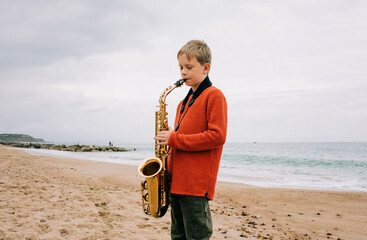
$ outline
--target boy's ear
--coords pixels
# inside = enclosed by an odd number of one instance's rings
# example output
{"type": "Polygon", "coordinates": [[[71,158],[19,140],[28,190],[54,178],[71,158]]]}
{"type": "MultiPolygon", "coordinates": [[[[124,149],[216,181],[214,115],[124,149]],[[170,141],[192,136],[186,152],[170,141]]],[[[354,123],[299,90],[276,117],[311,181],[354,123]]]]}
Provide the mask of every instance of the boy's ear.
{"type": "Polygon", "coordinates": [[[211,67],[209,63],[205,63],[204,66],[204,74],[208,74],[209,70],[210,72],[210,67],[211,67]]]}

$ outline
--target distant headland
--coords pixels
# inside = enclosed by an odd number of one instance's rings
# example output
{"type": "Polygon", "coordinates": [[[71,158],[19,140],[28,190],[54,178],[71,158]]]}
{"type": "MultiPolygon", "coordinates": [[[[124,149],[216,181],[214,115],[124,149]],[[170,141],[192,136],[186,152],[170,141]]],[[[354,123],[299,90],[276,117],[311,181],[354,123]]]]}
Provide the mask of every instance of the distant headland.
{"type": "Polygon", "coordinates": [[[0,134],[0,141],[3,142],[33,142],[42,143],[46,142],[42,139],[40,138],[35,138],[31,136],[24,134],[0,134]]]}
{"type": "Polygon", "coordinates": [[[15,147],[27,148],[40,149],[57,150],[61,151],[84,152],[120,152],[131,151],[124,148],[113,146],[110,142],[110,146],[98,146],[94,145],[92,146],[75,144],[77,145],[67,145],[61,144],[61,145],[46,143],[43,139],[39,138],[35,138],[31,136],[23,134],[0,134],[0,144],[15,147]]]}

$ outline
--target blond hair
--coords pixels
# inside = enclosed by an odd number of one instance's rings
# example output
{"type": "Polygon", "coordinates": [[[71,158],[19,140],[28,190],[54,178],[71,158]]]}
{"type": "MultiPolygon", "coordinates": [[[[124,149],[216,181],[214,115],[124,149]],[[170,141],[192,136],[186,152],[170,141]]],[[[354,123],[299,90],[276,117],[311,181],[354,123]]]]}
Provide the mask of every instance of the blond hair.
{"type": "Polygon", "coordinates": [[[185,54],[189,61],[193,55],[201,65],[203,65],[207,63],[211,64],[211,51],[207,44],[204,41],[200,40],[192,40],[188,42],[178,51],[177,58],[183,54],[185,54]]]}

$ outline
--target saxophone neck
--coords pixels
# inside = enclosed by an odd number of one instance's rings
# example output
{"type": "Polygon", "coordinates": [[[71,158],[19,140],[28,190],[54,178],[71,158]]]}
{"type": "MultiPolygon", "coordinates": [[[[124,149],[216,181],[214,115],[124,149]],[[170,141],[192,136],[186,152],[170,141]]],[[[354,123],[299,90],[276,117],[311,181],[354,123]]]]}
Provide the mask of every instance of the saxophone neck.
{"type": "Polygon", "coordinates": [[[159,102],[162,106],[162,104],[165,105],[165,101],[168,94],[173,90],[178,87],[182,86],[182,84],[187,80],[185,79],[181,79],[176,82],[176,83],[171,86],[170,86],[164,90],[161,94],[160,99],[159,97],[159,102]]]}

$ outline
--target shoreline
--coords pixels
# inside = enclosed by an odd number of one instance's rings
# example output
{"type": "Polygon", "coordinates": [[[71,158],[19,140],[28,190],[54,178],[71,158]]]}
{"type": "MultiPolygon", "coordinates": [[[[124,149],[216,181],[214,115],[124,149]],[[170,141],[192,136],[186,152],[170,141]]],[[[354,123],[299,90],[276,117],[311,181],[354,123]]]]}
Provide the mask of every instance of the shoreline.
{"type": "MultiPolygon", "coordinates": [[[[220,171],[218,177],[218,182],[225,182],[242,184],[250,186],[265,188],[293,189],[308,190],[324,191],[347,192],[360,192],[367,193],[367,190],[346,189],[336,188],[331,189],[331,188],[320,187],[294,186],[283,186],[279,185],[277,186],[269,184],[270,183],[256,184],[246,183],[245,180],[252,181],[251,177],[241,177],[241,179],[236,179],[236,177],[226,176],[221,176],[220,171]]],[[[93,159],[91,158],[87,159],[87,156],[69,156],[67,155],[80,154],[85,154],[82,152],[70,152],[60,151],[51,149],[39,149],[17,148],[13,148],[17,150],[18,149],[35,156],[46,156],[60,158],[70,158],[88,161],[92,161],[110,163],[125,165],[138,167],[139,163],[133,162],[118,162],[113,159],[107,159],[103,160],[99,159],[93,159]],[[50,151],[50,154],[44,153],[33,153],[33,152],[44,151],[50,151]],[[56,155],[55,152],[59,152],[56,155]]],[[[102,153],[104,152],[99,152],[102,153]]]]}
{"type": "MultiPolygon", "coordinates": [[[[32,155],[0,145],[0,217],[0,239],[102,239],[169,239],[170,217],[168,212],[162,219],[155,219],[144,214],[141,208],[140,187],[140,179],[135,166],[87,160],[32,155]]],[[[215,198],[210,203],[213,221],[213,239],[295,239],[346,239],[361,240],[367,238],[367,231],[364,227],[367,223],[367,193],[360,192],[331,191],[262,187],[222,181],[217,183],[215,198]]]]}

